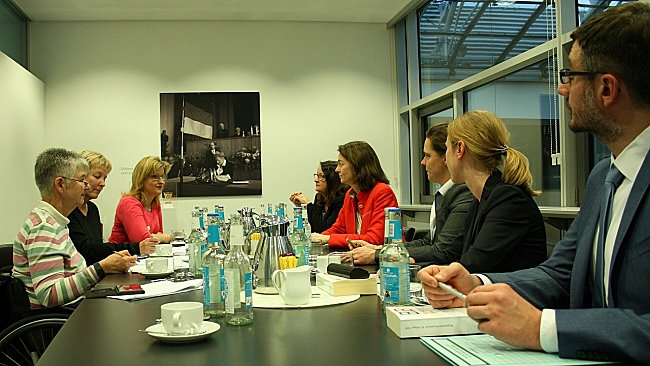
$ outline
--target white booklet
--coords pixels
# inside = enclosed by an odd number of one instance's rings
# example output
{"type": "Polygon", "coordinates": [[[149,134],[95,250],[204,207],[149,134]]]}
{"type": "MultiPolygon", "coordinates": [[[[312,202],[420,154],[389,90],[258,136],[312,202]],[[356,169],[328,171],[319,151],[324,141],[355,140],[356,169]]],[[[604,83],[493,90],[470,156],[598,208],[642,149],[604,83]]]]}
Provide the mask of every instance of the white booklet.
{"type": "Polygon", "coordinates": [[[479,335],[452,336],[442,337],[422,337],[421,342],[452,365],[475,366],[494,365],[536,365],[540,366],[557,365],[585,365],[606,364],[610,362],[604,362],[570,359],[561,358],[556,354],[527,350],[509,345],[486,334],[479,335]]]}
{"type": "Polygon", "coordinates": [[[110,298],[125,300],[137,300],[161,296],[185,292],[202,288],[203,283],[203,279],[196,279],[181,282],[163,281],[154,282],[142,285],[142,289],[146,292],[143,294],[125,295],[107,296],[110,298]]]}

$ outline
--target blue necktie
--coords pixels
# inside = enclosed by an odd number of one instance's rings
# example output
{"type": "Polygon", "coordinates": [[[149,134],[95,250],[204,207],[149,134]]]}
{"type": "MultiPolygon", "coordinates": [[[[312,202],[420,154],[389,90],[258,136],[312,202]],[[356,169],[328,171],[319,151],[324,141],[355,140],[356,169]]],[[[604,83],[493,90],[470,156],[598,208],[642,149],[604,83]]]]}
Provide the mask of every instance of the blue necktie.
{"type": "Polygon", "coordinates": [[[594,307],[606,307],[605,296],[604,269],[604,247],[608,229],[610,224],[611,218],[613,197],[616,190],[621,183],[624,177],[616,166],[612,165],[605,179],[603,198],[600,211],[599,230],[599,235],[597,244],[594,285],[594,307]]]}

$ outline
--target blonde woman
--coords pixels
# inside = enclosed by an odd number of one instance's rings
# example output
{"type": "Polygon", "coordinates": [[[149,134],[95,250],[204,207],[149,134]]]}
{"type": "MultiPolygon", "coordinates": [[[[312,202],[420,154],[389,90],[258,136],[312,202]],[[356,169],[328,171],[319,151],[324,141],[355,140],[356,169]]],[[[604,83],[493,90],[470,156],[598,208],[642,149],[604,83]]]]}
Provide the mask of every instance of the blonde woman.
{"type": "Polygon", "coordinates": [[[69,235],[77,250],[85,259],[87,263],[97,262],[117,251],[126,249],[132,255],[153,253],[155,245],[160,241],[156,238],[149,237],[139,242],[125,243],[103,243],[103,226],[97,206],[91,200],[96,199],[105,187],[106,180],[112,169],[112,164],[104,155],[93,151],[82,150],[78,153],[88,162],[89,171],[85,178],[88,185],[83,202],[68,215],[69,223],[68,222],[69,235]]]}
{"type": "Polygon", "coordinates": [[[504,123],[496,116],[490,112],[477,110],[465,113],[449,124],[446,145],[446,161],[453,183],[465,183],[474,197],[473,201],[470,205],[463,230],[445,250],[435,253],[431,264],[448,264],[452,262],[459,262],[472,273],[481,272],[507,272],[534,267],[546,259],[546,236],[543,218],[532,197],[542,193],[532,188],[532,178],[527,157],[509,145],[509,134],[504,123]],[[503,162],[503,174],[498,168],[503,162]]]}
{"type": "Polygon", "coordinates": [[[132,185],[130,191],[123,195],[116,209],[114,224],[109,241],[114,243],[125,242],[138,242],[150,237],[155,237],[165,244],[171,241],[171,235],[163,233],[162,216],[160,201],[160,196],[164,187],[170,167],[168,163],[155,156],[149,156],[140,160],[135,167],[132,174],[132,185]]]}

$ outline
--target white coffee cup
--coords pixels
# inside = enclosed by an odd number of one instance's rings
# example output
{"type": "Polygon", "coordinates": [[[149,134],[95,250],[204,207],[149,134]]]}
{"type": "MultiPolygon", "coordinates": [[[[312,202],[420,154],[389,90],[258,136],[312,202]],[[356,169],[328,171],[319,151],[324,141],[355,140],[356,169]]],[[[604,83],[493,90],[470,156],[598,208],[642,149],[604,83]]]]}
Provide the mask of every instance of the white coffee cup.
{"type": "Polygon", "coordinates": [[[171,256],[172,254],[172,248],[173,248],[172,244],[164,244],[160,243],[162,244],[157,244],[155,247],[155,254],[161,256],[171,256]]]}
{"type": "Polygon", "coordinates": [[[146,268],[149,273],[164,273],[168,271],[169,261],[167,257],[148,257],[145,262],[146,264],[146,268]]]}
{"type": "Polygon", "coordinates": [[[296,268],[274,271],[272,278],[273,285],[287,305],[303,305],[308,303],[311,297],[311,291],[310,274],[311,266],[304,265],[296,268]]]}
{"type": "Polygon", "coordinates": [[[199,302],[175,302],[171,303],[168,303],[161,306],[161,314],[162,324],[166,333],[176,335],[184,335],[195,334],[203,327],[203,304],[199,302]]]}

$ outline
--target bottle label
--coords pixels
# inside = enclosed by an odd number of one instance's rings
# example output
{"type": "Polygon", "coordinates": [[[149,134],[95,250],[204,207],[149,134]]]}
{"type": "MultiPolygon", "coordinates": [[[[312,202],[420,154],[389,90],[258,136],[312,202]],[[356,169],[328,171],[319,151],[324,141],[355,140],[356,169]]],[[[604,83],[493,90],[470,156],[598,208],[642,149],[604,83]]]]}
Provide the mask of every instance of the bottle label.
{"type": "Polygon", "coordinates": [[[294,216],[294,220],[293,224],[295,229],[303,229],[303,220],[302,216],[294,216]]]}
{"type": "Polygon", "coordinates": [[[404,268],[405,264],[398,262],[389,262],[387,263],[383,263],[381,267],[381,276],[380,281],[384,284],[381,286],[382,296],[384,301],[390,303],[406,302],[407,300],[406,296],[409,294],[409,282],[407,270],[404,268]]]}
{"type": "Polygon", "coordinates": [[[252,285],[252,273],[247,271],[244,275],[245,295],[245,307],[250,310],[253,306],[252,285]]]}
{"type": "Polygon", "coordinates": [[[227,287],[226,304],[226,313],[234,314],[235,309],[241,308],[241,287],[240,274],[238,269],[226,269],[225,274],[227,287]]]}
{"type": "Polygon", "coordinates": [[[385,232],[385,236],[390,240],[401,240],[402,238],[401,222],[398,220],[390,220],[386,228],[385,232]]]}
{"type": "Polygon", "coordinates": [[[211,302],[211,291],[210,284],[211,280],[210,271],[208,266],[203,266],[204,275],[203,280],[203,305],[206,306],[210,306],[211,302]]]}
{"type": "Polygon", "coordinates": [[[220,298],[219,302],[225,303],[226,299],[227,291],[227,287],[225,279],[224,269],[222,267],[219,272],[220,273],[219,277],[220,289],[220,298]]]}
{"type": "Polygon", "coordinates": [[[208,225],[208,242],[213,243],[219,243],[220,241],[220,234],[219,229],[220,229],[219,225],[208,225]]]}

